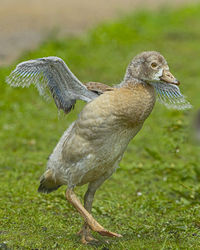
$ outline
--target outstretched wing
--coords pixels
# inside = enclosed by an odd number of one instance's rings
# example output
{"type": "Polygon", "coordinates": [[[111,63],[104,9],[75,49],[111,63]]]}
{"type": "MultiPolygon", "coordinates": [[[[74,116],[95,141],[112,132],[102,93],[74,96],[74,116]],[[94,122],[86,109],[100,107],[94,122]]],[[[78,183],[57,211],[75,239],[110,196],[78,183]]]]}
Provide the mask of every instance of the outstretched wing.
{"type": "Polygon", "coordinates": [[[99,95],[87,89],[87,87],[80,82],[70,70],[62,59],[57,57],[46,57],[38,59],[26,61],[18,64],[14,71],[7,77],[6,82],[14,87],[29,87],[32,83],[36,86],[40,94],[41,95],[48,98],[51,94],[58,109],[63,109],[64,112],[67,113],[74,107],[76,100],[82,100],[88,102],[92,100],[99,95]]]}

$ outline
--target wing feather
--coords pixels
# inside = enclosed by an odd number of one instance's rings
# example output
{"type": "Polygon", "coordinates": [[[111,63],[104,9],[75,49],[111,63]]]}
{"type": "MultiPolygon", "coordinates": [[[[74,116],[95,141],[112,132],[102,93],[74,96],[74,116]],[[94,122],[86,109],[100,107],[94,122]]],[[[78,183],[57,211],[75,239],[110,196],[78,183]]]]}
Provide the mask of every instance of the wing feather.
{"type": "Polygon", "coordinates": [[[37,59],[26,61],[19,64],[17,66],[6,79],[6,82],[13,87],[28,87],[32,84],[34,84],[38,90],[40,95],[44,96],[45,98],[49,98],[49,96],[52,96],[56,105],[58,109],[62,109],[66,113],[70,112],[70,111],[74,106],[77,99],[82,100],[87,102],[91,101],[99,95],[87,89],[87,87],[80,82],[76,77],[70,70],[62,59],[57,57],[45,57],[37,59]]]}

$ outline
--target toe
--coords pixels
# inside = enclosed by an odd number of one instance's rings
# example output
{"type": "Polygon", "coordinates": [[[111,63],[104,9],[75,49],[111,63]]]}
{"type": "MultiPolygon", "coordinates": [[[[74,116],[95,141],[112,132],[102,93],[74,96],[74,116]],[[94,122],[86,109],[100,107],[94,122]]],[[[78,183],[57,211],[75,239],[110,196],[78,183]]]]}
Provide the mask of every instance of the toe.
{"type": "Polygon", "coordinates": [[[81,243],[86,245],[86,244],[90,243],[86,240],[85,236],[82,236],[81,239],[81,243]]]}
{"type": "Polygon", "coordinates": [[[103,236],[114,237],[122,237],[122,235],[116,233],[106,230],[101,230],[103,231],[98,231],[99,234],[103,236]]]}
{"type": "Polygon", "coordinates": [[[82,235],[81,239],[81,243],[83,244],[87,244],[96,243],[99,241],[90,235],[82,235]]]}
{"type": "Polygon", "coordinates": [[[97,242],[99,241],[90,235],[87,235],[86,238],[87,241],[90,242],[97,242]]]}

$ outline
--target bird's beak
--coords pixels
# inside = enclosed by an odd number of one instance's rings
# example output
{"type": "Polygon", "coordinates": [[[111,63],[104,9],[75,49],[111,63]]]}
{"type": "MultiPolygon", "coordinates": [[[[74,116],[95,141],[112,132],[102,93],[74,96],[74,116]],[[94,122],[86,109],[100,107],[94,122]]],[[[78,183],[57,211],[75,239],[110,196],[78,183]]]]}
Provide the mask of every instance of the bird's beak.
{"type": "Polygon", "coordinates": [[[162,76],[160,76],[160,80],[165,82],[168,83],[178,85],[181,83],[169,72],[171,71],[167,70],[164,69],[162,73],[162,76]]]}

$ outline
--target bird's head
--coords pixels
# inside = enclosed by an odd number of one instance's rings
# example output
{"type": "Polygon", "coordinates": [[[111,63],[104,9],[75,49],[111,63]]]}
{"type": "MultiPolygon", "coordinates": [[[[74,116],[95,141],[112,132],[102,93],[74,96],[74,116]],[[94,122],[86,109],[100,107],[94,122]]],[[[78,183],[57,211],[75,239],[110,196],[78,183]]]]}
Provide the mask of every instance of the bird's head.
{"type": "Polygon", "coordinates": [[[169,70],[169,67],[165,59],[159,52],[153,51],[147,51],[139,54],[133,58],[126,71],[125,77],[123,83],[133,83],[150,84],[155,88],[157,95],[159,101],[169,108],[180,109],[186,109],[191,108],[191,105],[186,101],[184,96],[182,95],[178,86],[180,83],[172,74],[169,70]]]}
{"type": "Polygon", "coordinates": [[[166,60],[165,59],[159,52],[153,51],[146,51],[148,52],[143,52],[139,54],[135,57],[133,59],[129,65],[127,69],[126,76],[124,77],[129,78],[134,78],[151,84],[153,82],[161,82],[173,84],[178,85],[180,84],[178,80],[173,76],[169,70],[169,67],[166,60]]]}

